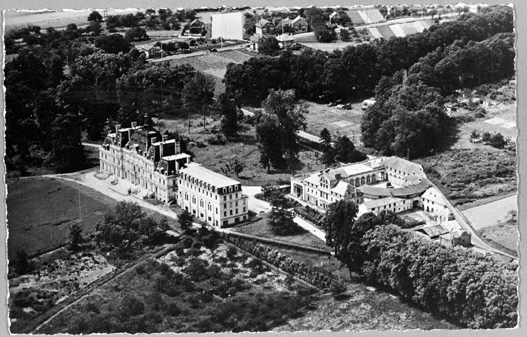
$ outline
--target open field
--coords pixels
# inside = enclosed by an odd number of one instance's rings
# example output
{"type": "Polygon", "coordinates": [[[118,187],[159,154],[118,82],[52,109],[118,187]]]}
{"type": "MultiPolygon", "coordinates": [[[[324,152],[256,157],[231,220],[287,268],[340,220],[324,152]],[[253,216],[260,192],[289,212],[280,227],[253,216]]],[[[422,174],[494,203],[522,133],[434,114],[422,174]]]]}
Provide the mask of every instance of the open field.
{"type": "Polygon", "coordinates": [[[96,290],[52,319],[40,329],[39,333],[49,334],[66,332],[73,333],[104,332],[166,332],[249,331],[253,330],[264,331],[284,323],[287,315],[292,314],[312,301],[309,296],[300,296],[296,292],[307,291],[306,287],[296,283],[288,283],[285,275],[272,270],[253,259],[234,251],[234,253],[224,245],[220,244],[213,252],[207,249],[185,249],[178,254],[172,252],[156,260],[150,259],[96,290]]]}
{"type": "Polygon", "coordinates": [[[225,91],[225,85],[221,83],[225,75],[228,63],[235,63],[239,64],[249,60],[252,56],[249,54],[241,51],[233,50],[228,51],[223,51],[197,56],[170,60],[169,63],[172,65],[188,64],[197,70],[213,76],[216,82],[215,93],[216,96],[225,91]]]}
{"type": "Polygon", "coordinates": [[[280,236],[273,234],[270,227],[267,223],[268,214],[260,214],[262,219],[252,223],[239,225],[231,229],[236,232],[253,235],[264,238],[268,238],[295,244],[323,249],[329,249],[325,243],[309,232],[305,230],[301,233],[297,235],[280,236]]]}
{"type": "Polygon", "coordinates": [[[82,226],[84,235],[93,232],[97,223],[115,202],[114,200],[83,186],[57,179],[37,177],[17,180],[11,180],[7,182],[8,193],[7,200],[9,237],[8,242],[8,255],[10,259],[14,258],[17,251],[23,249],[31,256],[56,248],[66,243],[69,231],[69,224],[78,223],[82,226]]]}
{"type": "Polygon", "coordinates": [[[489,146],[476,149],[463,149],[449,150],[436,155],[415,160],[415,162],[423,165],[428,178],[438,186],[454,205],[459,205],[479,199],[509,193],[517,190],[517,160],[515,152],[496,149],[489,146]]]}
{"type": "MultiPolygon", "coordinates": [[[[84,10],[67,10],[53,11],[49,10],[35,11],[6,11],[5,16],[5,30],[17,27],[25,27],[28,25],[37,25],[42,28],[53,27],[55,28],[64,27],[71,23],[79,25],[88,25],[87,17],[94,10],[90,9],[84,10]]],[[[131,13],[136,13],[138,9],[129,8],[127,9],[107,9],[107,15],[121,15],[131,13]]],[[[102,15],[104,10],[99,8],[99,11],[102,15]]]]}
{"type": "Polygon", "coordinates": [[[473,228],[477,230],[497,225],[500,222],[505,221],[508,214],[512,211],[517,211],[517,204],[518,202],[517,195],[513,195],[508,197],[480,206],[467,209],[463,211],[464,215],[469,219],[473,228]]]}
{"type": "Polygon", "coordinates": [[[500,249],[516,257],[518,253],[519,235],[519,230],[517,224],[512,224],[505,222],[498,225],[487,227],[477,231],[478,236],[483,239],[486,243],[495,248],[500,249]]]}
{"type": "Polygon", "coordinates": [[[309,112],[306,116],[307,124],[307,132],[319,136],[322,129],[327,128],[333,137],[346,135],[355,145],[360,144],[360,125],[363,112],[360,107],[363,101],[358,102],[352,102],[352,110],[341,110],[334,107],[329,107],[324,104],[320,104],[312,102],[307,102],[309,112]]]}

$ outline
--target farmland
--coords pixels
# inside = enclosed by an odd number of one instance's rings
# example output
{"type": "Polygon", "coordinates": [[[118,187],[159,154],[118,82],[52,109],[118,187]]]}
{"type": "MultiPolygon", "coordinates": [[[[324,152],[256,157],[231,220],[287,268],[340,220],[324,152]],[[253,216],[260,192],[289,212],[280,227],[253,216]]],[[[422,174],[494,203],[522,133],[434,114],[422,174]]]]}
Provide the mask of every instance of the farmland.
{"type": "Polygon", "coordinates": [[[218,95],[226,90],[222,81],[225,75],[228,63],[242,63],[250,59],[253,56],[242,51],[234,50],[222,51],[198,56],[175,59],[168,61],[172,65],[177,65],[188,64],[197,70],[213,76],[216,82],[215,95],[218,95]]]}

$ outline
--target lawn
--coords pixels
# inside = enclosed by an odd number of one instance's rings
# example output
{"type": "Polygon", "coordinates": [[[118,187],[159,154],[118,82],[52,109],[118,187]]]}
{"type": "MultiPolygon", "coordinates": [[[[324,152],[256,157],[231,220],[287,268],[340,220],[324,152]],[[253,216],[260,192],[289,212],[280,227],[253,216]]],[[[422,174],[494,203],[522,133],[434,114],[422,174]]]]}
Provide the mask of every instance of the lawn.
{"type": "Polygon", "coordinates": [[[312,247],[322,249],[329,249],[323,240],[321,240],[307,231],[302,229],[302,233],[295,235],[281,236],[273,234],[270,227],[267,222],[269,214],[260,214],[262,219],[252,223],[239,225],[233,228],[234,231],[240,233],[253,235],[259,237],[272,239],[282,241],[289,243],[312,247]]]}
{"type": "Polygon", "coordinates": [[[306,115],[307,127],[306,132],[319,136],[321,131],[325,128],[328,129],[333,137],[342,136],[346,135],[355,145],[360,145],[360,137],[361,133],[360,128],[361,119],[364,111],[360,108],[362,101],[358,102],[352,102],[352,110],[341,110],[336,108],[335,106],[329,108],[326,104],[322,104],[311,102],[306,102],[308,105],[308,114],[306,115]]]}
{"type": "Polygon", "coordinates": [[[84,234],[93,232],[97,223],[116,201],[83,186],[53,178],[36,178],[31,178],[7,181],[7,215],[9,235],[8,244],[8,255],[10,259],[14,258],[17,251],[22,249],[31,256],[56,248],[66,243],[68,234],[68,228],[70,224],[77,223],[81,224],[84,234]]]}

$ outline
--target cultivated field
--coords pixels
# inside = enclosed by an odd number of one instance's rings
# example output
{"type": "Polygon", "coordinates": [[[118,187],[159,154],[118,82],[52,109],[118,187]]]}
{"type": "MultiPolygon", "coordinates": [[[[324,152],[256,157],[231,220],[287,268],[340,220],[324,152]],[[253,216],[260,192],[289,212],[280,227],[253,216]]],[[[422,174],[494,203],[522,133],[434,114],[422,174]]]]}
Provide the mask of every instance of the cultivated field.
{"type": "Polygon", "coordinates": [[[82,226],[84,235],[93,232],[97,223],[116,201],[86,187],[58,179],[36,177],[24,179],[7,181],[8,194],[7,199],[7,215],[9,235],[8,244],[8,257],[13,260],[17,251],[22,249],[31,256],[56,248],[66,243],[70,224],[78,223],[82,226]]]}
{"type": "Polygon", "coordinates": [[[211,53],[205,55],[169,60],[170,65],[175,65],[188,64],[197,70],[213,76],[216,82],[215,95],[217,96],[225,91],[225,86],[222,82],[226,72],[228,63],[235,63],[239,64],[248,60],[252,57],[250,54],[236,50],[232,50],[228,51],[224,51],[211,53]]]}
{"type": "MultiPolygon", "coordinates": [[[[37,25],[43,28],[52,27],[56,28],[65,27],[69,24],[72,23],[79,25],[88,25],[89,23],[87,19],[89,15],[93,10],[90,9],[85,10],[68,10],[52,11],[48,10],[36,11],[6,11],[5,16],[5,30],[17,27],[25,27],[29,25],[37,25]]],[[[107,15],[121,15],[131,13],[136,13],[139,9],[128,8],[130,9],[107,9],[107,15]]],[[[102,16],[104,10],[99,10],[102,16]]]]}
{"type": "Polygon", "coordinates": [[[307,287],[287,279],[285,275],[273,270],[256,260],[220,244],[212,251],[203,247],[199,249],[184,249],[177,254],[172,252],[155,260],[148,260],[105,285],[59,314],[40,329],[39,333],[50,334],[67,332],[71,333],[90,332],[168,332],[247,331],[254,330],[263,331],[285,322],[284,316],[291,314],[308,304],[311,300],[308,296],[299,296],[297,292],[305,293],[309,291],[307,287]]]}

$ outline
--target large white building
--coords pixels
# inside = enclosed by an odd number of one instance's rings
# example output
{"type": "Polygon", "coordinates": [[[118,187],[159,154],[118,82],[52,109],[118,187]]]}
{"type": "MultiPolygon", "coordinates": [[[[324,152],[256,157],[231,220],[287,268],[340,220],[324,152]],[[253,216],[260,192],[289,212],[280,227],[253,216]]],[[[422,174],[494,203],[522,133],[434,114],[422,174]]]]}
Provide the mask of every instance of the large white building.
{"type": "Polygon", "coordinates": [[[196,163],[191,162],[179,171],[177,204],[183,209],[194,215],[196,219],[203,221],[212,226],[219,227],[223,227],[242,222],[248,219],[248,197],[242,191],[241,183],[237,181],[207,169],[196,163]]]}
{"type": "Polygon", "coordinates": [[[167,202],[176,198],[177,184],[177,173],[181,167],[190,161],[190,155],[181,152],[180,140],[167,139],[167,136],[160,136],[158,132],[150,130],[133,122],[130,128],[123,128],[117,124],[114,132],[108,134],[99,150],[100,172],[114,175],[116,179],[125,179],[153,196],[160,201],[167,202]]]}
{"type": "Polygon", "coordinates": [[[426,178],[422,166],[398,157],[384,157],[380,158],[371,158],[365,161],[348,165],[333,169],[327,169],[313,174],[293,177],[291,181],[291,195],[317,208],[326,209],[329,204],[345,198],[355,201],[359,208],[360,213],[369,212],[392,211],[396,213],[423,206],[422,194],[432,185],[426,178]]]}
{"type": "Polygon", "coordinates": [[[212,14],[211,17],[212,22],[211,31],[211,36],[213,39],[222,38],[232,40],[243,40],[245,16],[244,16],[243,12],[235,12],[231,13],[212,14]]]}

